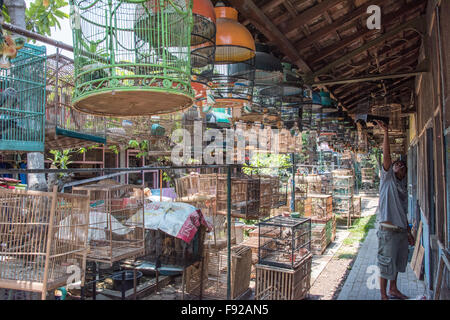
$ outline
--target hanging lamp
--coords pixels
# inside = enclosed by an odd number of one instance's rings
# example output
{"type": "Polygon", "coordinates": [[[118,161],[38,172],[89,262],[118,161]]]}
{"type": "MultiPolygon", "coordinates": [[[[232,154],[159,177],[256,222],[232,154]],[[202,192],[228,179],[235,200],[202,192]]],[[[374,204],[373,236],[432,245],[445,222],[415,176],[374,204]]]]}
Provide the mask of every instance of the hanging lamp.
{"type": "Polygon", "coordinates": [[[72,101],[75,109],[92,114],[125,117],[171,113],[189,108],[193,103],[193,91],[191,87],[190,58],[190,51],[192,8],[190,1],[180,0],[134,0],[130,1],[114,0],[99,0],[95,1],[71,0],[71,17],[74,46],[75,87],[72,101]]]}
{"type": "Polygon", "coordinates": [[[240,108],[247,104],[251,103],[253,94],[255,67],[255,43],[250,32],[243,25],[238,22],[238,12],[233,8],[227,7],[220,1],[214,9],[216,14],[216,42],[215,65],[213,74],[210,79],[211,85],[211,92],[215,100],[215,107],[220,108],[240,108]]]}

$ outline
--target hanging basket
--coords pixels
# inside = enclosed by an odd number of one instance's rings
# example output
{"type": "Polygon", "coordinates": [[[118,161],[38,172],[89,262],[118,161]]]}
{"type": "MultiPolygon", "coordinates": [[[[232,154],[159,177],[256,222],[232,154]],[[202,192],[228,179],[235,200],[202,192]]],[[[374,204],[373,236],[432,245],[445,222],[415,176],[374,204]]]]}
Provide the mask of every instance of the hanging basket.
{"type": "Polygon", "coordinates": [[[73,98],[74,109],[91,114],[125,117],[146,115],[167,114],[182,110],[191,106],[193,102],[193,91],[191,87],[190,52],[192,10],[191,2],[183,0],[153,0],[149,1],[139,0],[128,1],[112,0],[99,0],[89,4],[84,0],[73,0],[71,8],[71,14],[74,44],[75,68],[75,88],[73,98]]]}

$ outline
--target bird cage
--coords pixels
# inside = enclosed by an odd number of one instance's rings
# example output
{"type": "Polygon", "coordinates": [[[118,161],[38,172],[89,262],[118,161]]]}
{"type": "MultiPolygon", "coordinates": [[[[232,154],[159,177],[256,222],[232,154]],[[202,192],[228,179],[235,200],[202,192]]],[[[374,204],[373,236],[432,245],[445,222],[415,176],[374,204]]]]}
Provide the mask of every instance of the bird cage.
{"type": "MultiPolygon", "coordinates": [[[[236,218],[253,219],[258,219],[260,216],[260,182],[258,178],[254,178],[241,174],[239,175],[235,175],[231,177],[231,215],[236,218]]],[[[217,182],[216,209],[218,214],[227,215],[227,176],[223,174],[219,174],[217,182]]]]}
{"type": "Polygon", "coordinates": [[[301,300],[306,297],[311,286],[311,275],[312,255],[308,254],[296,269],[288,269],[258,264],[256,266],[255,296],[255,300],[301,300]]]}
{"type": "Polygon", "coordinates": [[[269,215],[272,207],[273,197],[273,183],[274,179],[272,177],[268,176],[261,176],[260,179],[260,216],[261,218],[270,216],[269,215]]]}
{"type": "Polygon", "coordinates": [[[100,0],[88,3],[84,0],[71,0],[71,14],[74,44],[75,68],[75,89],[73,97],[74,108],[87,113],[124,117],[173,113],[190,107],[193,102],[193,91],[191,85],[191,75],[190,48],[192,23],[192,1],[178,0],[135,0],[131,1],[113,0],[100,0]]]}
{"type": "Polygon", "coordinates": [[[205,226],[200,226],[190,243],[187,243],[181,239],[170,235],[160,230],[155,230],[147,229],[145,239],[145,261],[155,263],[155,264],[160,263],[163,265],[178,266],[185,266],[193,264],[193,263],[201,260],[201,258],[204,254],[204,246],[206,230],[205,226]]]}
{"type": "MultiPolygon", "coordinates": [[[[228,254],[227,249],[218,250],[212,249],[208,249],[207,256],[208,254],[208,266],[207,268],[208,278],[203,285],[202,298],[209,300],[223,300],[227,299],[227,286],[228,264],[228,254]]],[[[252,261],[252,252],[250,248],[242,245],[236,245],[231,248],[231,252],[230,289],[230,299],[234,300],[245,294],[249,290],[252,261]]]]}
{"type": "Polygon", "coordinates": [[[144,194],[142,186],[126,185],[95,185],[90,185],[75,187],[71,190],[75,194],[80,194],[89,195],[90,200],[89,243],[89,250],[87,256],[88,260],[112,264],[117,261],[129,258],[137,257],[144,254],[144,194]]]}
{"type": "Polygon", "coordinates": [[[193,0],[193,27],[191,33],[191,55],[192,81],[202,84],[207,84],[209,81],[209,76],[212,72],[214,68],[215,54],[216,28],[216,16],[213,5],[210,0],[193,0]]]}
{"type": "Polygon", "coordinates": [[[87,196],[56,193],[56,187],[52,193],[32,191],[24,191],[0,189],[0,287],[15,290],[38,292],[42,294],[42,299],[46,298],[47,291],[56,289],[61,286],[66,286],[71,275],[75,272],[83,277],[74,281],[84,282],[84,273],[86,261],[89,214],[89,200],[87,196]]]}
{"type": "Polygon", "coordinates": [[[322,192],[322,177],[321,175],[311,174],[306,177],[307,185],[308,183],[307,192],[309,194],[321,194],[322,192]]]}
{"type": "Polygon", "coordinates": [[[333,205],[332,196],[328,195],[313,195],[309,194],[306,200],[305,205],[305,217],[310,217],[314,220],[328,220],[333,214],[333,205]]]}
{"type": "Polygon", "coordinates": [[[333,176],[333,193],[331,193],[335,196],[339,195],[342,196],[353,196],[354,192],[354,177],[355,176],[352,175],[348,176],[333,176]]]}
{"type": "Polygon", "coordinates": [[[58,53],[47,56],[47,85],[46,112],[46,136],[45,140],[46,148],[53,150],[81,147],[85,147],[99,143],[106,144],[106,117],[96,116],[80,112],[72,108],[72,104],[71,100],[74,87],[74,71],[73,60],[58,53]]]}
{"type": "Polygon", "coordinates": [[[26,44],[23,48],[19,50],[16,58],[11,60],[11,66],[7,69],[0,69],[0,89],[1,93],[0,106],[1,111],[0,118],[0,150],[5,151],[33,151],[44,152],[45,120],[45,109],[46,59],[46,46],[42,47],[26,44]]]}
{"type": "Polygon", "coordinates": [[[311,236],[311,220],[307,218],[294,218],[282,216],[276,216],[263,221],[258,224],[259,230],[259,240],[258,263],[262,265],[268,265],[283,268],[296,269],[302,261],[310,252],[311,236]]]}
{"type": "Polygon", "coordinates": [[[215,101],[214,108],[240,108],[251,103],[253,94],[255,71],[255,43],[249,31],[243,25],[238,22],[238,12],[233,8],[224,6],[220,4],[214,8],[216,15],[216,25],[217,29],[216,36],[216,46],[215,65],[213,73],[210,78],[211,86],[211,94],[215,101]]]}

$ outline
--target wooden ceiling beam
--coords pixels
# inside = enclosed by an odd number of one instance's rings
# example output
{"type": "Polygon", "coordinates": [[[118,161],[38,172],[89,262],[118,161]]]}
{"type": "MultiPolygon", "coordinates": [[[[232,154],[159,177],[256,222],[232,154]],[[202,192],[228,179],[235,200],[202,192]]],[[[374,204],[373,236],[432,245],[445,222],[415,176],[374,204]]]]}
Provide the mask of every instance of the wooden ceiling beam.
{"type": "MultiPolygon", "coordinates": [[[[341,17],[337,19],[332,23],[325,27],[321,28],[306,38],[303,39],[296,43],[295,42],[295,47],[300,50],[311,45],[318,40],[323,38],[329,34],[333,33],[336,30],[345,26],[349,24],[367,14],[367,5],[361,5],[361,6],[352,11],[348,14],[341,17]]],[[[370,3],[376,5],[381,5],[390,0],[374,0],[370,3]]]]}
{"type": "Polygon", "coordinates": [[[417,30],[422,31],[424,27],[424,16],[422,15],[406,22],[400,25],[385,33],[379,37],[368,42],[362,46],[358,48],[339,58],[311,74],[307,75],[306,82],[312,83],[314,78],[318,76],[322,75],[356,56],[385,41],[393,37],[399,33],[407,29],[413,29],[417,30]]]}
{"type": "MultiPolygon", "coordinates": [[[[402,43],[394,47],[384,47],[381,51],[377,52],[378,58],[380,58],[382,62],[387,59],[391,58],[394,55],[403,55],[407,54],[410,50],[415,50],[420,47],[416,45],[415,47],[408,46],[403,50],[397,53],[396,52],[397,49],[406,44],[402,43]]],[[[352,76],[359,76],[363,71],[367,69],[368,65],[375,57],[369,56],[369,57],[357,62],[355,66],[347,71],[339,70],[336,72],[343,77],[352,76]],[[360,72],[355,74],[354,71],[360,72]]],[[[411,42],[415,42],[420,40],[420,35],[414,33],[414,36],[410,38],[405,39],[406,41],[411,42]]]]}
{"type": "Polygon", "coordinates": [[[294,32],[300,27],[309,23],[313,20],[322,15],[326,11],[339,4],[343,0],[325,0],[320,3],[310,8],[299,14],[292,20],[292,24],[291,22],[288,27],[281,30],[288,38],[293,35],[294,32]]]}
{"type": "Polygon", "coordinates": [[[312,86],[329,85],[348,84],[364,82],[371,81],[376,81],[388,79],[405,78],[414,76],[422,74],[429,71],[425,70],[414,70],[416,71],[408,72],[397,73],[377,74],[352,78],[343,79],[326,81],[321,81],[313,83],[312,86]]]}
{"type": "MultiPolygon", "coordinates": [[[[367,29],[368,31],[361,33],[356,33],[356,34],[336,43],[336,44],[324,49],[324,50],[317,55],[314,55],[312,59],[307,62],[311,65],[322,60],[331,55],[339,51],[344,49],[351,44],[360,39],[375,33],[379,33],[379,30],[371,30],[367,29]]],[[[382,21],[383,25],[389,25],[400,19],[404,16],[406,16],[410,13],[418,8],[423,5],[423,1],[419,0],[418,2],[414,2],[403,6],[396,11],[382,16],[382,21]]]]}
{"type": "Polygon", "coordinates": [[[300,70],[306,73],[310,73],[312,71],[305,61],[301,57],[298,52],[286,37],[272,22],[255,4],[252,0],[228,0],[235,8],[255,25],[269,40],[277,44],[279,48],[293,63],[297,65],[300,70]]]}
{"type": "MultiPolygon", "coordinates": [[[[348,110],[351,110],[355,108],[357,104],[366,101],[368,96],[369,96],[374,93],[376,94],[380,92],[380,91],[385,89],[380,88],[382,89],[376,90],[371,90],[363,92],[358,97],[346,100],[345,104],[346,103],[348,107],[348,110]],[[365,97],[361,98],[360,97],[361,95],[365,95],[365,97]]],[[[400,81],[394,84],[387,87],[388,92],[387,97],[389,100],[389,95],[405,87],[410,88],[412,89],[414,85],[414,80],[412,79],[408,79],[400,81]]]]}

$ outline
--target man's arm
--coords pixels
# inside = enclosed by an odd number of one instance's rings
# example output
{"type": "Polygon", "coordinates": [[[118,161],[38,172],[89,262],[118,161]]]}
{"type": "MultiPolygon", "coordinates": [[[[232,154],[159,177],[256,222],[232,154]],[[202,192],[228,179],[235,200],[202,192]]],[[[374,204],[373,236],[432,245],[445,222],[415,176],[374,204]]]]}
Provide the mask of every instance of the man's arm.
{"type": "Polygon", "coordinates": [[[390,151],[390,145],[389,140],[388,127],[384,122],[376,120],[376,123],[382,128],[384,132],[383,149],[383,167],[386,172],[390,169],[392,162],[390,151]]]}

